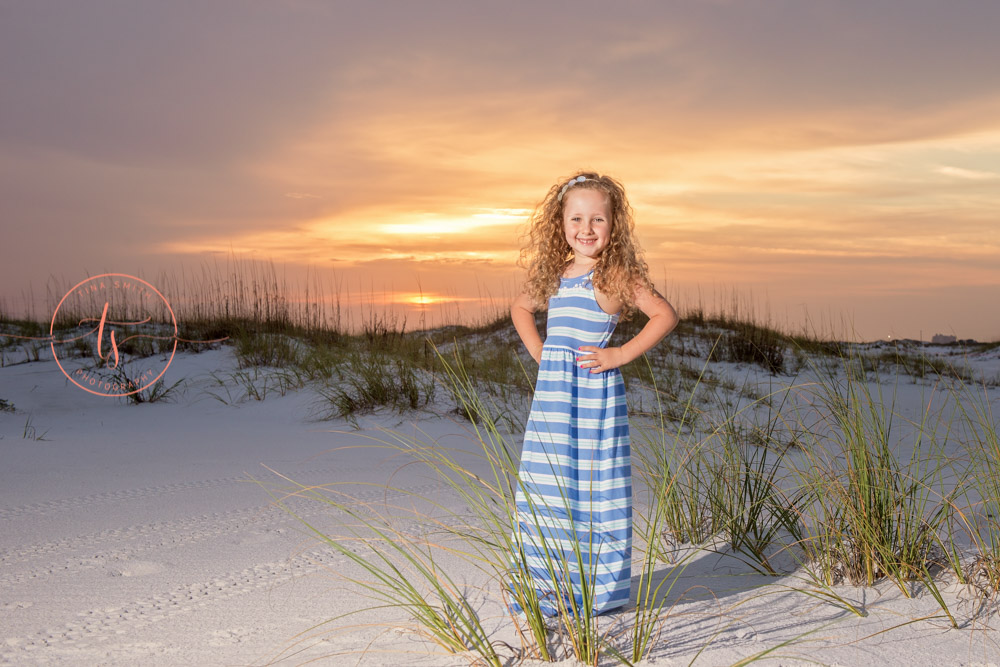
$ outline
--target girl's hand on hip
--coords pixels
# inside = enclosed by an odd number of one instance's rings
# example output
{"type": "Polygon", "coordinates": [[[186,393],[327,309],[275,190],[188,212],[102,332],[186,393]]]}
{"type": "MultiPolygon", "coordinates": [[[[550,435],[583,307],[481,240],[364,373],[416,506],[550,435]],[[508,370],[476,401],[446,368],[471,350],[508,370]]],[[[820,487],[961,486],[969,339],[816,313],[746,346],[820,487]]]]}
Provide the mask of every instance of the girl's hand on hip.
{"type": "Polygon", "coordinates": [[[624,362],[624,355],[620,347],[601,348],[594,346],[580,346],[579,351],[588,353],[577,357],[577,361],[581,368],[589,369],[591,373],[598,373],[605,372],[620,367],[624,362]]]}

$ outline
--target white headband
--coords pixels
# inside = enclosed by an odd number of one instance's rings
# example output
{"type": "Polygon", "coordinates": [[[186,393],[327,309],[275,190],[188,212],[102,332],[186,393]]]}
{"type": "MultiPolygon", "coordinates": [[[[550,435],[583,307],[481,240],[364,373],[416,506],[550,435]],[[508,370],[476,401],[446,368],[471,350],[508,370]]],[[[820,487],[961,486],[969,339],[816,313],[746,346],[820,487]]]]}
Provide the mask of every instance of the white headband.
{"type": "Polygon", "coordinates": [[[598,180],[596,179],[591,179],[582,175],[570,180],[561,189],[557,197],[557,201],[561,201],[566,191],[571,187],[579,183],[584,182],[588,180],[598,180]]]}

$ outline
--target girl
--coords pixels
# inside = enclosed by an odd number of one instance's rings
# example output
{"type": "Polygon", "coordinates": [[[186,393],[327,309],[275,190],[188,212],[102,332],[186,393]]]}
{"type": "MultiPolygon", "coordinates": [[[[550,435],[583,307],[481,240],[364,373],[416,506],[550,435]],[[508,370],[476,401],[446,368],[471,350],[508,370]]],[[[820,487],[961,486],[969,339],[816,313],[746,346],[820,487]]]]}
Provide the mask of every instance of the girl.
{"type": "Polygon", "coordinates": [[[654,290],[633,234],[634,222],[622,185],[614,179],[591,172],[583,172],[553,186],[530,218],[530,243],[521,253],[521,264],[529,270],[525,290],[513,303],[510,316],[522,341],[540,368],[523,444],[516,501],[519,528],[515,537],[524,562],[517,569],[528,577],[545,615],[603,613],[629,602],[632,527],[630,443],[623,380],[618,368],[648,351],[676,326],[678,319],[673,307],[654,290]],[[650,318],[639,333],[620,347],[606,347],[619,318],[637,308],[650,318]],[[548,303],[547,335],[544,344],[535,325],[534,312],[548,303]]]}

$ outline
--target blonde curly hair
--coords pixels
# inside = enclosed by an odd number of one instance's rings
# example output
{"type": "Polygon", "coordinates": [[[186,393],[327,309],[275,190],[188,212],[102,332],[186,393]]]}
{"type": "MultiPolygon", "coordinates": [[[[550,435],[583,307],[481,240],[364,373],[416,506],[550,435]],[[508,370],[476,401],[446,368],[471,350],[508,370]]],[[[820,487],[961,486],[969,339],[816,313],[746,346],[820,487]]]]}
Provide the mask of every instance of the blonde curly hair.
{"type": "Polygon", "coordinates": [[[635,291],[637,284],[654,291],[648,275],[648,269],[634,235],[634,219],[622,184],[613,178],[590,171],[580,171],[552,186],[543,201],[537,205],[529,219],[529,227],[525,235],[527,243],[521,250],[519,265],[527,270],[528,276],[523,290],[539,308],[545,308],[549,298],[558,291],[559,279],[574,256],[564,233],[564,202],[567,194],[576,189],[596,190],[604,193],[608,199],[611,219],[609,243],[599,257],[594,270],[593,286],[605,294],[622,302],[622,319],[629,316],[635,308],[635,291]]]}

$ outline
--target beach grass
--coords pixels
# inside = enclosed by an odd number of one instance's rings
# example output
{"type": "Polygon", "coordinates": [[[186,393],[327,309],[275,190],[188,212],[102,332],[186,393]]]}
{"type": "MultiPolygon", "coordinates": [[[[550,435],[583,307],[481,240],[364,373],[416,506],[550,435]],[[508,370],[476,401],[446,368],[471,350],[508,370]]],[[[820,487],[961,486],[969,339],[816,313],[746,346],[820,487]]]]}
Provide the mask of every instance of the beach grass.
{"type": "MultiPolygon", "coordinates": [[[[381,430],[370,442],[426,467],[461,500],[462,512],[423,494],[412,499],[433,510],[407,514],[414,506],[361,503],[337,487],[301,485],[290,479],[266,490],[320,542],[354,563],[349,582],[369,592],[372,603],[403,609],[426,638],[447,652],[470,655],[470,662],[491,665],[530,658],[551,661],[569,654],[588,665],[605,659],[630,665],[645,659],[669,631],[678,585],[689,562],[708,552],[768,577],[793,576],[775,587],[862,616],[866,610],[844,593],[843,586],[874,587],[888,582],[904,596],[930,595],[951,627],[963,625],[959,610],[944,590],[947,576],[973,588],[984,603],[1000,597],[1000,450],[991,379],[976,375],[961,354],[942,358],[913,343],[859,344],[784,333],[737,310],[715,314],[690,309],[670,339],[622,370],[629,387],[636,496],[633,598],[626,623],[590,614],[591,576],[581,578],[579,603],[562,594],[567,571],[589,572],[579,549],[572,564],[551,556],[546,565],[555,595],[545,600],[525,566],[515,504],[520,444],[535,372],[503,313],[474,324],[407,332],[405,320],[373,310],[358,324],[345,321],[339,292],[313,283],[305,301],[289,298],[289,288],[272,267],[238,263],[194,281],[160,278],[161,290],[176,292],[183,349],[229,346],[239,368],[214,375],[205,391],[222,403],[235,404],[310,388],[318,397],[317,417],[361,428],[361,416],[387,410],[402,414],[424,410],[459,421],[477,447],[475,466],[430,438],[381,430]],[[509,614],[519,647],[496,641],[481,614],[484,597],[505,608],[513,601],[524,615],[509,614]],[[342,522],[336,532],[297,514],[292,499],[324,503],[342,522]],[[453,557],[476,567],[483,579],[472,588],[452,578],[445,564],[453,557]],[[901,393],[919,387],[920,409],[900,406],[901,393]],[[543,611],[554,600],[555,620],[543,611]]],[[[43,359],[47,325],[0,314],[0,365],[34,363],[43,359]]],[[[153,385],[132,402],[169,400],[178,383],[153,385]]],[[[152,337],[125,350],[138,357],[164,353],[152,337]]],[[[639,315],[614,334],[623,340],[643,326],[639,315]]],[[[42,438],[28,414],[24,437],[42,438]]],[[[93,358],[95,351],[80,343],[77,355],[93,358]]],[[[993,350],[993,346],[963,347],[965,353],[993,350]]]]}
{"type": "Polygon", "coordinates": [[[1000,438],[991,400],[986,387],[980,387],[972,392],[967,392],[955,400],[959,410],[961,425],[965,434],[969,465],[959,489],[964,502],[954,508],[953,515],[958,526],[969,538],[975,547],[975,557],[963,568],[957,551],[951,548],[948,552],[953,567],[963,580],[976,588],[985,599],[995,599],[1000,592],[1000,438]]]}
{"type": "MultiPolygon", "coordinates": [[[[933,422],[936,414],[927,408],[916,420],[899,417],[892,395],[883,395],[881,377],[871,384],[861,361],[846,359],[835,381],[823,375],[793,391],[786,387],[733,408],[717,395],[715,409],[696,420],[673,420],[661,409],[655,422],[635,430],[636,474],[646,492],[636,516],[637,578],[630,622],[624,631],[587,612],[588,577],[577,586],[582,604],[566,604],[566,596],[556,595],[558,627],[568,652],[587,665],[603,656],[628,665],[642,660],[662,634],[672,612],[667,602],[689,558],[702,551],[727,555],[766,575],[790,574],[775,567],[774,558],[785,553],[806,585],[780,586],[862,616],[866,613],[837,592],[841,582],[868,587],[889,580],[908,598],[917,582],[938,602],[943,616],[953,626],[960,624],[939,586],[939,578],[956,546],[948,527],[963,487],[950,486],[945,476],[958,462],[944,453],[944,442],[953,432],[933,422]],[[893,434],[905,420],[909,437],[895,441],[893,434]],[[911,445],[901,457],[902,440],[911,445]]],[[[488,378],[473,378],[456,346],[453,359],[437,358],[450,394],[467,414],[471,437],[479,443],[492,475],[488,480],[460,464],[434,443],[391,435],[379,440],[427,464],[458,491],[471,516],[432,520],[457,543],[424,548],[431,562],[434,548],[461,553],[482,567],[487,579],[500,587],[505,605],[514,602],[524,613],[511,617],[523,644],[516,655],[551,661],[558,656],[551,646],[553,627],[543,612],[544,603],[528,571],[517,569],[525,556],[517,535],[513,495],[516,490],[517,446],[510,431],[490,416],[498,412],[478,386],[488,378]]],[[[981,428],[992,419],[982,406],[965,416],[981,433],[980,448],[996,447],[995,428],[981,428]]],[[[565,571],[587,571],[580,554],[580,563],[570,564],[552,558],[547,566],[556,591],[565,571]]],[[[697,383],[679,411],[700,412],[697,383]]],[[[993,561],[980,557],[971,576],[983,579],[982,566],[993,561]]],[[[662,401],[671,400],[654,385],[648,388],[662,401]]],[[[983,549],[997,543],[983,540],[983,549]]]]}

